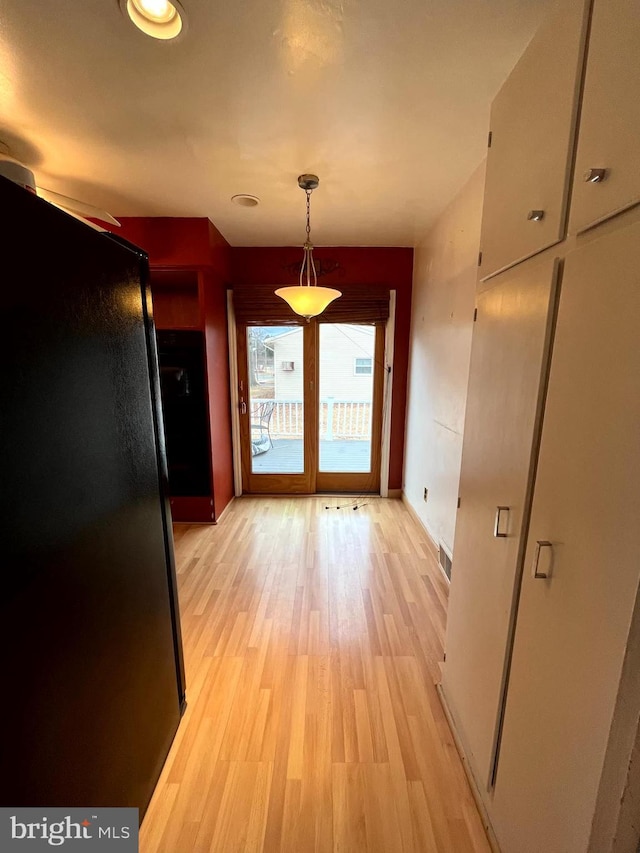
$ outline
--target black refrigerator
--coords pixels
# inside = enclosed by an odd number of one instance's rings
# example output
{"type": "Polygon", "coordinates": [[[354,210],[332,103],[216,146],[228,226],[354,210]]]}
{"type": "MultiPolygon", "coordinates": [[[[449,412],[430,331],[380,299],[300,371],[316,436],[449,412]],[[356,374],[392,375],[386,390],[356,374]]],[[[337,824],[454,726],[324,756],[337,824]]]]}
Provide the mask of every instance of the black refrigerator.
{"type": "Polygon", "coordinates": [[[148,260],[145,253],[77,220],[0,177],[0,353],[0,646],[2,687],[0,741],[0,806],[135,806],[144,813],[176,731],[186,700],[168,499],[157,360],[148,286],[148,260]]]}

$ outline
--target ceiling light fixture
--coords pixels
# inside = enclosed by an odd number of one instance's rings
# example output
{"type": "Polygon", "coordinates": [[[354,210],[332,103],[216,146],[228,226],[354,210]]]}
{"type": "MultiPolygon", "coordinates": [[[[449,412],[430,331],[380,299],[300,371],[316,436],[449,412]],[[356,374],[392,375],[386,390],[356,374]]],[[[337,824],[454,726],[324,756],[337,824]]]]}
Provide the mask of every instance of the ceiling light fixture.
{"type": "Polygon", "coordinates": [[[177,0],[129,0],[120,0],[121,9],[126,12],[133,23],[144,33],[154,38],[164,40],[174,39],[182,33],[186,26],[186,17],[183,8],[177,0]]]}
{"type": "Polygon", "coordinates": [[[319,186],[319,178],[315,175],[305,174],[298,177],[298,185],[306,192],[306,240],[303,246],[303,258],[300,272],[299,285],[279,288],[274,293],[287,302],[294,312],[304,317],[309,321],[311,317],[317,316],[323,312],[331,302],[342,295],[340,291],[330,288],[322,287],[317,285],[317,275],[312,253],[314,248],[310,236],[310,198],[312,191],[319,186]]]}

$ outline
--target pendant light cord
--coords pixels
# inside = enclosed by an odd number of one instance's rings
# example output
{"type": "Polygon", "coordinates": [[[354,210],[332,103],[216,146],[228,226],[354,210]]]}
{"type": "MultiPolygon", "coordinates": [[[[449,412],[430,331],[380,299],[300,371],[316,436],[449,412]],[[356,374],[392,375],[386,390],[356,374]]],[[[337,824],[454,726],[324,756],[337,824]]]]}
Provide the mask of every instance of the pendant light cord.
{"type": "Polygon", "coordinates": [[[317,286],[317,276],[312,254],[313,250],[313,246],[311,242],[310,233],[310,199],[312,190],[306,189],[306,240],[303,248],[304,254],[300,274],[300,285],[303,286],[303,280],[305,276],[306,269],[306,286],[313,286],[317,286]],[[311,282],[311,276],[313,276],[313,285],[311,282]]]}

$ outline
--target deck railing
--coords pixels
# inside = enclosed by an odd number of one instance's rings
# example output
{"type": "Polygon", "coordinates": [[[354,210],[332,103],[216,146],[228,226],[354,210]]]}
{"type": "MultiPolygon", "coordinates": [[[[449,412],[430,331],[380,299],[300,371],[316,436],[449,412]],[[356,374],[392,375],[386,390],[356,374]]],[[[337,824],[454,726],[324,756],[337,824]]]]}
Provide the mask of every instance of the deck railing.
{"type": "MultiPolygon", "coordinates": [[[[328,397],[320,399],[320,438],[324,440],[343,439],[353,439],[368,440],[371,436],[371,403],[367,401],[356,401],[328,397]]],[[[301,400],[276,400],[269,426],[269,431],[272,439],[285,438],[302,438],[304,426],[303,421],[303,404],[301,400]]],[[[255,413],[261,404],[270,401],[254,398],[251,402],[251,414],[255,413]]]]}

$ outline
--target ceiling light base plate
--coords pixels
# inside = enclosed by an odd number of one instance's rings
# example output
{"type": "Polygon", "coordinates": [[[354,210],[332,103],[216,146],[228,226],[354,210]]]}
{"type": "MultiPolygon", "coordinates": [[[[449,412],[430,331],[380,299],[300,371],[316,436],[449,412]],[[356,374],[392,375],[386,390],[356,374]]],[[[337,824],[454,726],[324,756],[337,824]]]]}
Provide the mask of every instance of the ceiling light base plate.
{"type": "Polygon", "coordinates": [[[318,176],[311,174],[303,174],[298,177],[298,183],[299,187],[306,191],[315,190],[319,184],[319,180],[318,176]]]}

